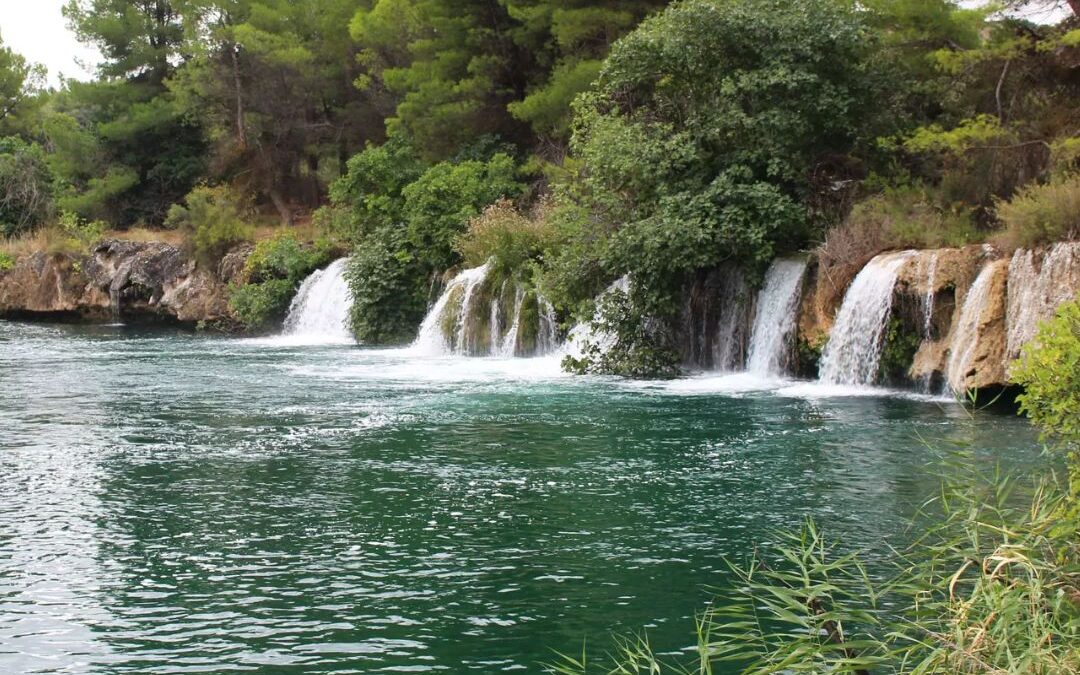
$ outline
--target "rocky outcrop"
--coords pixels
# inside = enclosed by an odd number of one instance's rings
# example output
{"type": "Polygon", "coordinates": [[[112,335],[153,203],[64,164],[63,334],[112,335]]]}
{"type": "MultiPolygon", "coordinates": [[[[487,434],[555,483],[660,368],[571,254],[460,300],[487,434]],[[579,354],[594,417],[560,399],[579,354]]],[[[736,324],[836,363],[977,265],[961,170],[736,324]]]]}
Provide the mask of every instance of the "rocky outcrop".
{"type": "Polygon", "coordinates": [[[0,275],[0,316],[28,318],[44,316],[93,319],[122,318],[126,320],[163,320],[190,324],[201,323],[228,327],[234,322],[228,303],[228,283],[241,273],[249,250],[235,251],[225,258],[215,274],[201,267],[179,248],[165,243],[110,240],[98,244],[89,255],[75,256],[37,252],[20,258],[13,269],[0,275]]]}

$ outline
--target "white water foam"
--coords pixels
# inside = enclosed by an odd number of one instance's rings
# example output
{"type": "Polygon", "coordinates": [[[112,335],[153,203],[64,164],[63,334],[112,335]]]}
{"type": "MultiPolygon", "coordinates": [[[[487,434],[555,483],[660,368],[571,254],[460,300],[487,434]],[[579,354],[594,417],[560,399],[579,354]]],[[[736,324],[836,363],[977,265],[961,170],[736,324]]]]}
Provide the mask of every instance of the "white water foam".
{"type": "Polygon", "coordinates": [[[316,271],[303,281],[290,306],[281,338],[287,342],[295,344],[345,344],[354,342],[349,326],[349,315],[352,304],[352,297],[344,276],[348,261],[347,257],[335,261],[325,269],[316,271]]]}
{"type": "Polygon", "coordinates": [[[801,298],[803,281],[807,264],[805,260],[779,259],[774,261],[768,270],[756,304],[756,313],[751,334],[747,371],[760,376],[778,376],[784,374],[789,367],[799,302],[801,298]]]}

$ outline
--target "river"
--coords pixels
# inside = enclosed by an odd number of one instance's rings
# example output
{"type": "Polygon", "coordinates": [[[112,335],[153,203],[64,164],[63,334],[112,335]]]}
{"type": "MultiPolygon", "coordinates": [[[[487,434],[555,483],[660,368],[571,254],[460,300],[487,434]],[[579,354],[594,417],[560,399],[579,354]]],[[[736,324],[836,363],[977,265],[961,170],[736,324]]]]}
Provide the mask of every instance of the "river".
{"type": "Polygon", "coordinates": [[[902,543],[913,512],[941,480],[932,449],[972,443],[988,465],[998,457],[1020,462],[1034,456],[1036,438],[1023,420],[1000,413],[969,413],[953,402],[925,397],[732,376],[645,383],[564,376],[553,359],[502,359],[419,356],[407,350],[367,350],[344,345],[304,345],[279,339],[241,340],[165,331],[0,322],[0,673],[176,673],[538,672],[555,652],[605,651],[612,635],[645,631],[659,651],[676,652],[694,642],[693,616],[726,580],[724,558],[744,559],[754,547],[811,515],[847,547],[867,549],[883,570],[886,542],[902,543]]]}

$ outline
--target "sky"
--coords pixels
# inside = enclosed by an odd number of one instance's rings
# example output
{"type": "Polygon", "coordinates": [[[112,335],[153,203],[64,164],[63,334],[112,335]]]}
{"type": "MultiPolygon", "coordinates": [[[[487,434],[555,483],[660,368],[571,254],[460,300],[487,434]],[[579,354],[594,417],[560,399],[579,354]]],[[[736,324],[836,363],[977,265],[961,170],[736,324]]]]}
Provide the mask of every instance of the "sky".
{"type": "MultiPolygon", "coordinates": [[[[0,0],[0,37],[6,45],[33,62],[45,65],[48,70],[48,83],[53,86],[59,86],[61,76],[83,80],[92,78],[94,65],[98,62],[100,56],[96,49],[79,43],[72,32],[68,29],[60,8],[69,0],[0,0]]],[[[1038,21],[1051,21],[1060,19],[1061,15],[1041,13],[1031,17],[1038,21]]],[[[964,0],[960,3],[968,6],[982,4],[979,0],[964,0]]]]}
{"type": "Polygon", "coordinates": [[[0,0],[0,37],[5,45],[26,57],[29,61],[45,65],[48,70],[48,84],[59,87],[61,74],[66,77],[83,80],[91,78],[94,65],[100,60],[96,49],[79,43],[73,33],[67,28],[66,21],[60,10],[67,0],[0,0]],[[81,60],[87,67],[79,66],[81,60]]]}

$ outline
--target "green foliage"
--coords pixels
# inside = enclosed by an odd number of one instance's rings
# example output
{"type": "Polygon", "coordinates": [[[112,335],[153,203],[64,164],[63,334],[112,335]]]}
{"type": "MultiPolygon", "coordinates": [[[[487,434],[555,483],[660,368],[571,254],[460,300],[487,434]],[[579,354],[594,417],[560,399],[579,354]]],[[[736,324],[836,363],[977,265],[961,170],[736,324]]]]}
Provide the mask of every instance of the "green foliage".
{"type": "Polygon", "coordinates": [[[7,272],[14,268],[16,260],[11,254],[5,251],[0,251],[0,273],[7,272]]]}
{"type": "Polygon", "coordinates": [[[577,95],[588,90],[591,85],[597,78],[602,67],[602,60],[583,60],[558,66],[551,73],[550,81],[543,87],[534,91],[520,101],[510,103],[507,108],[514,117],[530,124],[537,133],[558,138],[569,137],[571,117],[570,116],[571,104],[577,95]]]}
{"type": "Polygon", "coordinates": [[[330,262],[332,251],[328,240],[321,240],[310,246],[305,246],[291,233],[286,232],[257,244],[245,263],[244,274],[245,283],[230,289],[230,305],[236,318],[249,330],[263,330],[279,324],[285,317],[290,303],[300,282],[311,273],[330,262]]]}
{"type": "Polygon", "coordinates": [[[457,241],[455,246],[467,266],[475,267],[492,259],[495,273],[508,276],[525,269],[529,262],[539,259],[552,245],[555,234],[542,211],[531,218],[517,210],[509,200],[501,199],[484,210],[482,214],[469,222],[468,229],[457,241]]]}
{"type": "Polygon", "coordinates": [[[879,376],[883,381],[893,383],[906,381],[908,371],[916,353],[922,342],[922,336],[918,334],[905,329],[904,322],[896,317],[892,317],[887,326],[879,366],[879,376]]]}
{"type": "Polygon", "coordinates": [[[238,243],[251,240],[254,233],[253,227],[246,222],[248,207],[244,202],[227,188],[200,186],[191,191],[187,196],[183,205],[177,204],[169,209],[165,224],[170,227],[184,230],[188,234],[195,258],[211,269],[230,248],[238,243]]]}
{"type": "Polygon", "coordinates": [[[38,144],[29,144],[15,137],[0,138],[0,235],[11,237],[24,233],[47,222],[53,214],[52,179],[44,150],[38,144]]]}
{"type": "Polygon", "coordinates": [[[672,378],[680,373],[678,354],[664,330],[653,323],[631,299],[628,294],[619,289],[611,289],[601,296],[592,324],[595,337],[587,340],[581,346],[582,354],[580,358],[569,355],[563,358],[562,366],[564,370],[577,374],[599,374],[633,378],[672,378]]]}
{"type": "Polygon", "coordinates": [[[245,263],[245,276],[249,283],[260,283],[272,279],[285,279],[297,283],[317,269],[329,263],[331,256],[331,248],[328,240],[320,240],[309,246],[303,245],[293,233],[285,232],[258,243],[245,263]]]}
{"type": "Polygon", "coordinates": [[[1012,366],[1011,379],[1025,388],[1025,393],[1019,397],[1022,411],[1044,430],[1049,439],[1061,439],[1074,443],[1080,442],[1080,297],[1059,307],[1054,318],[1041,325],[1034,339],[1024,347],[1021,358],[1012,366]]]}
{"type": "Polygon", "coordinates": [[[330,191],[331,202],[339,212],[330,222],[332,231],[346,241],[357,241],[375,230],[400,223],[404,216],[404,198],[401,191],[423,174],[423,166],[409,146],[402,139],[395,138],[380,146],[370,146],[348,160],[346,173],[332,184],[330,191]]]}
{"type": "Polygon", "coordinates": [[[268,329],[279,324],[284,319],[290,302],[296,290],[296,283],[289,279],[270,279],[257,283],[250,283],[230,288],[229,303],[234,315],[249,330],[256,331],[268,329]]]}
{"type": "Polygon", "coordinates": [[[0,134],[9,134],[27,125],[28,120],[21,119],[26,115],[36,112],[33,105],[42,90],[46,73],[44,66],[28,63],[24,57],[5,47],[0,39],[0,134]]]}
{"type": "MultiPolygon", "coordinates": [[[[581,185],[571,188],[574,197],[612,233],[604,246],[588,246],[611,275],[631,272],[638,281],[635,302],[658,318],[672,315],[676,297],[691,274],[731,259],[742,260],[751,272],[760,271],[776,253],[802,246],[817,223],[815,210],[810,207],[810,176],[822,155],[849,150],[867,116],[871,79],[867,56],[872,45],[858,14],[833,1],[802,0],[793,4],[769,0],[689,0],[647,20],[614,46],[600,73],[597,91],[578,99],[573,146],[582,163],[581,185]]],[[[596,237],[596,225],[590,223],[580,237],[596,237]]]]}
{"type": "Polygon", "coordinates": [[[497,154],[486,162],[471,160],[458,163],[442,162],[430,168],[401,191],[404,219],[407,227],[408,239],[421,263],[434,270],[446,270],[458,261],[453,248],[455,241],[464,231],[469,221],[479,215],[484,207],[502,198],[515,196],[524,188],[515,178],[516,169],[513,159],[504,154],[497,154]]]}
{"type": "Polygon", "coordinates": [[[347,277],[353,298],[351,325],[358,340],[365,344],[391,344],[407,342],[415,337],[416,330],[425,313],[429,278],[424,268],[412,254],[404,231],[400,228],[387,227],[372,232],[354,249],[347,272],[347,277]]]}
{"type": "Polygon", "coordinates": [[[286,232],[257,244],[245,263],[244,283],[230,288],[230,305],[236,318],[249,330],[258,331],[278,325],[285,317],[290,303],[300,282],[307,276],[330,261],[332,253],[328,240],[321,240],[310,246],[305,246],[293,234],[286,232]]]}
{"type": "Polygon", "coordinates": [[[107,224],[100,220],[86,221],[73,212],[62,212],[58,220],[58,228],[63,234],[79,243],[84,250],[89,248],[100,240],[107,228],[107,224]]]}
{"type": "Polygon", "coordinates": [[[1053,179],[1045,184],[1034,184],[1024,187],[1012,200],[999,202],[996,209],[997,216],[1006,228],[1003,238],[1006,244],[1016,248],[1033,246],[1063,240],[1080,238],[1080,172],[1053,179]]]}

